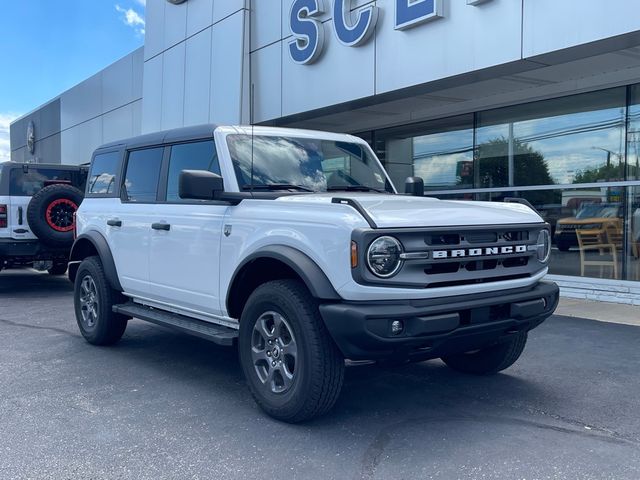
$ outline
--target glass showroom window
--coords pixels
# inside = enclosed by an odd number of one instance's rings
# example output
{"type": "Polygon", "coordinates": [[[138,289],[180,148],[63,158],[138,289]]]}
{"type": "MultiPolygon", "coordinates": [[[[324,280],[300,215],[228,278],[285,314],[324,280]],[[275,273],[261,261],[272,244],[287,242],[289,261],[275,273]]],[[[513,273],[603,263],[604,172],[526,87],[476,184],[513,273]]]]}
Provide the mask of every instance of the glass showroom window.
{"type": "Polygon", "coordinates": [[[526,104],[478,113],[476,138],[477,178],[476,188],[488,188],[533,185],[562,185],[625,180],[625,152],[624,135],[626,116],[626,89],[622,87],[607,90],[526,104]]]}
{"type": "Polygon", "coordinates": [[[435,190],[469,188],[473,187],[473,115],[461,116],[417,124],[395,129],[386,130],[376,135],[377,153],[385,160],[385,165],[398,189],[402,189],[407,176],[418,176],[423,178],[426,190],[435,190]]]}
{"type": "MultiPolygon", "coordinates": [[[[638,251],[629,240],[625,242],[625,231],[634,231],[635,239],[640,237],[640,189],[604,185],[599,187],[575,189],[531,190],[517,192],[517,196],[528,200],[551,227],[553,242],[550,264],[550,273],[560,275],[589,277],[596,278],[638,280],[638,251]],[[625,222],[625,212],[634,212],[631,216],[625,222]],[[637,206],[627,207],[636,201],[637,206]]],[[[496,196],[505,194],[498,192],[482,192],[473,194],[437,194],[440,199],[495,200],[496,196]]]]}
{"type": "Polygon", "coordinates": [[[628,180],[640,180],[640,85],[634,85],[629,87],[628,125],[627,134],[628,180]]]}

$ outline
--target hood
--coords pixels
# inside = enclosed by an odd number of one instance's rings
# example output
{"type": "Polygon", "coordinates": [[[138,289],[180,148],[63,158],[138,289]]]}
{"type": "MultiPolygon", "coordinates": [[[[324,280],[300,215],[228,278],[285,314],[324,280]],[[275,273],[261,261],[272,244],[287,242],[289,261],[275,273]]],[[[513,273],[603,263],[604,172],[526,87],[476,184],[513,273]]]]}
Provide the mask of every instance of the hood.
{"type": "Polygon", "coordinates": [[[385,194],[341,192],[330,192],[332,193],[295,195],[280,197],[277,201],[297,203],[324,203],[331,204],[332,198],[346,198],[358,201],[379,228],[487,225],[502,225],[522,223],[538,223],[543,222],[542,218],[527,206],[515,203],[507,203],[468,201],[444,201],[432,198],[385,194]]]}

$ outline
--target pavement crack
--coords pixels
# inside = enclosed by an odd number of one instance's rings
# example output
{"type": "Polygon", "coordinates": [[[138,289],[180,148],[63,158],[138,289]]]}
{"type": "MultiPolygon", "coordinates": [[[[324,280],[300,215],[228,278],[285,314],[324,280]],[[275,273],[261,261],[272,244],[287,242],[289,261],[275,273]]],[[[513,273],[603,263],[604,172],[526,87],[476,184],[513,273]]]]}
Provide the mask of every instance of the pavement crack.
{"type": "Polygon", "coordinates": [[[9,320],[0,318],[0,322],[5,324],[18,327],[39,330],[45,330],[52,331],[75,337],[75,335],[69,331],[54,327],[40,326],[27,324],[16,322],[9,320]]]}
{"type": "Polygon", "coordinates": [[[374,478],[375,472],[381,461],[384,452],[391,440],[391,436],[387,433],[387,429],[380,430],[364,453],[361,464],[361,472],[359,476],[360,479],[367,480],[374,478]]]}

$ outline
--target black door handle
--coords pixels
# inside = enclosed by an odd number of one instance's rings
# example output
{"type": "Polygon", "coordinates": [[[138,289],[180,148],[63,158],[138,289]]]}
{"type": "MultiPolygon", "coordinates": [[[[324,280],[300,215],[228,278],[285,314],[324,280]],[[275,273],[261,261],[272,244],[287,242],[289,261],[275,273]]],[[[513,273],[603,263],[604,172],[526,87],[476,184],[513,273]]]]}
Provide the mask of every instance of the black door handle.
{"type": "Polygon", "coordinates": [[[152,229],[157,230],[162,230],[169,231],[170,229],[170,224],[166,223],[153,223],[151,226],[152,229]]]}
{"type": "Polygon", "coordinates": [[[122,225],[122,221],[117,219],[111,219],[107,220],[107,226],[117,227],[121,227],[122,225]]]}

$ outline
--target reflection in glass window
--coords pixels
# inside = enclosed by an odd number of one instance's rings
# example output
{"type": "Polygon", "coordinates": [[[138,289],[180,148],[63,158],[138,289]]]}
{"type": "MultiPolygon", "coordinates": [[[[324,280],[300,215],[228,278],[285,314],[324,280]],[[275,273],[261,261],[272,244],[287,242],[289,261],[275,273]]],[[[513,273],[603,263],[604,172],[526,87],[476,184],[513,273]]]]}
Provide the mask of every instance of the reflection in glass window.
{"type": "Polygon", "coordinates": [[[396,185],[403,185],[407,176],[418,176],[423,179],[427,190],[441,190],[447,188],[473,188],[474,177],[473,160],[473,114],[450,118],[386,130],[377,137],[376,144],[383,150],[378,152],[385,160],[385,166],[396,185]]]}
{"type": "MultiPolygon", "coordinates": [[[[564,189],[512,192],[511,196],[515,195],[529,201],[541,216],[551,227],[553,243],[549,268],[551,274],[609,279],[640,280],[640,187],[601,186],[596,188],[564,189]],[[629,240],[625,242],[625,232],[629,232],[629,240]],[[629,212],[628,219],[624,219],[625,211],[629,212]],[[625,205],[630,206],[625,210],[625,205]]],[[[440,193],[436,197],[445,200],[456,200],[495,201],[498,197],[487,192],[473,194],[461,193],[452,194],[440,193]]]]}
{"type": "Polygon", "coordinates": [[[624,143],[625,109],[625,88],[619,88],[539,102],[479,113],[476,143],[478,163],[478,188],[485,188],[530,185],[570,184],[623,180],[625,175],[624,143]]]}
{"type": "Polygon", "coordinates": [[[124,187],[124,192],[128,201],[135,202],[152,202],[156,201],[159,176],[164,149],[161,147],[157,148],[142,149],[130,152],[128,159],[124,187]]]}
{"type": "Polygon", "coordinates": [[[114,192],[116,183],[116,174],[120,156],[119,152],[111,152],[97,155],[93,159],[88,180],[88,188],[87,190],[89,194],[110,194],[114,192]]]}
{"type": "Polygon", "coordinates": [[[179,175],[182,170],[206,170],[220,175],[220,168],[214,142],[211,140],[206,141],[175,145],[171,146],[171,153],[169,163],[169,169],[167,183],[167,201],[180,201],[179,194],[179,175]]]}
{"type": "Polygon", "coordinates": [[[629,86],[629,95],[628,120],[627,143],[628,167],[628,180],[640,180],[640,85],[629,86]]]}
{"type": "Polygon", "coordinates": [[[239,186],[243,191],[258,187],[285,185],[316,191],[368,188],[379,190],[393,191],[382,170],[374,159],[362,145],[356,143],[302,138],[267,136],[229,135],[227,141],[239,186]]]}

